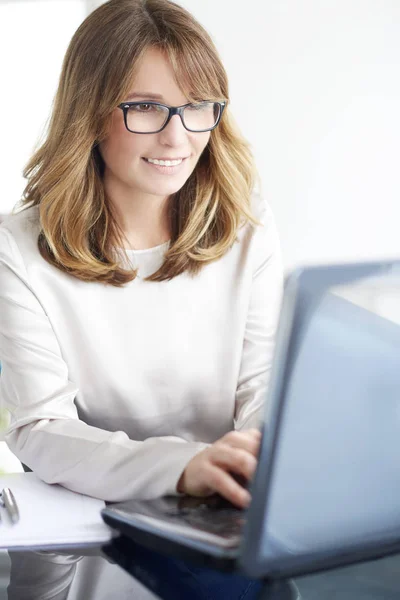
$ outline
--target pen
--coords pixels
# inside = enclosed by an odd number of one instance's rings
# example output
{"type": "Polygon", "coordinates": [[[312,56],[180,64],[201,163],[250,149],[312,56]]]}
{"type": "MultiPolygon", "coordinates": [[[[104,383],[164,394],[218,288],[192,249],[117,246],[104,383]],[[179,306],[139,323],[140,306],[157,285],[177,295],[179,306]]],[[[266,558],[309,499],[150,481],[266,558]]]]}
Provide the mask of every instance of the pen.
{"type": "Polygon", "coordinates": [[[14,496],[10,488],[4,488],[1,493],[0,504],[5,507],[13,524],[17,523],[19,520],[19,510],[14,496]]]}

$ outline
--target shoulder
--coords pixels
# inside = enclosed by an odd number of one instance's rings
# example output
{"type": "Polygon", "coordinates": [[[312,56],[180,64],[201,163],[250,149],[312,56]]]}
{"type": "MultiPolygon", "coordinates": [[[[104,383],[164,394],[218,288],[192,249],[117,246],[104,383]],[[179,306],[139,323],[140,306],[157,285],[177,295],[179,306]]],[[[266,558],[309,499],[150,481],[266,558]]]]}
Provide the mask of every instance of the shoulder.
{"type": "Polygon", "coordinates": [[[273,212],[269,204],[266,200],[263,194],[259,191],[253,191],[251,195],[250,204],[250,211],[253,217],[257,220],[259,224],[254,224],[248,220],[243,228],[243,236],[251,245],[269,247],[271,250],[275,247],[279,246],[279,237],[273,212]]]}
{"type": "Polygon", "coordinates": [[[241,271],[246,272],[255,276],[264,267],[268,264],[276,264],[279,270],[281,267],[282,259],[280,241],[272,210],[271,209],[263,194],[258,191],[253,191],[248,204],[249,211],[252,217],[256,220],[257,224],[254,223],[247,218],[238,230],[236,240],[237,244],[234,244],[232,248],[232,256],[236,256],[239,262],[241,271]]]}
{"type": "Polygon", "coordinates": [[[34,233],[39,233],[40,226],[39,207],[37,206],[33,206],[20,211],[20,212],[7,215],[0,225],[0,231],[6,231],[12,234],[17,240],[21,235],[25,236],[34,233]]]}
{"type": "Polygon", "coordinates": [[[40,223],[39,208],[34,206],[13,214],[6,216],[0,225],[0,256],[4,257],[13,258],[18,261],[29,262],[29,258],[33,256],[40,255],[37,246],[37,242],[40,229],[40,223]]]}
{"type": "Polygon", "coordinates": [[[251,203],[250,210],[253,217],[260,223],[256,225],[248,221],[244,229],[244,246],[247,247],[247,251],[253,277],[264,270],[268,265],[273,266],[280,277],[280,273],[283,272],[283,266],[281,246],[278,231],[272,209],[262,193],[258,191],[253,191],[251,198],[251,203]]]}
{"type": "Polygon", "coordinates": [[[250,205],[252,214],[262,225],[275,224],[273,214],[271,208],[269,204],[266,200],[263,194],[259,191],[253,191],[251,195],[251,200],[250,205]]]}

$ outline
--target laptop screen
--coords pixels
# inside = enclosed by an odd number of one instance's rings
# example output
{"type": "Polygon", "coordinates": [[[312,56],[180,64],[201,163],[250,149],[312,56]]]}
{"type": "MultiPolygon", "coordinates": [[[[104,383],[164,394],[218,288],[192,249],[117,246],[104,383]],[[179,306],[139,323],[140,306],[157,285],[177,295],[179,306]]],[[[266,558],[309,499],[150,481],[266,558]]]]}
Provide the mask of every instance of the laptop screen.
{"type": "MultiPolygon", "coordinates": [[[[286,362],[280,394],[270,400],[266,434],[275,437],[272,449],[270,440],[261,451],[260,464],[264,458],[263,452],[272,452],[272,463],[269,456],[267,501],[262,518],[263,527],[258,549],[258,562],[283,568],[286,564],[299,565],[317,557],[325,557],[400,538],[400,279],[397,275],[374,275],[343,285],[333,285],[321,292],[303,287],[297,296],[289,346],[285,357],[279,357],[286,362]]],[[[258,477],[262,476],[260,465],[258,477]]]]}

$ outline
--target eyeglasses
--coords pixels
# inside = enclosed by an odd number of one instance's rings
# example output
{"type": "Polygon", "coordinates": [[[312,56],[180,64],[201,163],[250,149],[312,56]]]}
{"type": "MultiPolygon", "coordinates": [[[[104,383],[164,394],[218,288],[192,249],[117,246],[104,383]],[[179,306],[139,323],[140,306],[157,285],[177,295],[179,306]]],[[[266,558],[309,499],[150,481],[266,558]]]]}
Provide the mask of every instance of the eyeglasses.
{"type": "Polygon", "coordinates": [[[217,126],[221,118],[226,102],[220,102],[205,101],[198,103],[191,103],[176,107],[172,107],[155,102],[126,102],[117,106],[123,111],[125,125],[128,131],[139,134],[150,133],[157,133],[164,129],[174,115],[178,114],[185,129],[192,132],[203,132],[210,131],[217,126]]]}

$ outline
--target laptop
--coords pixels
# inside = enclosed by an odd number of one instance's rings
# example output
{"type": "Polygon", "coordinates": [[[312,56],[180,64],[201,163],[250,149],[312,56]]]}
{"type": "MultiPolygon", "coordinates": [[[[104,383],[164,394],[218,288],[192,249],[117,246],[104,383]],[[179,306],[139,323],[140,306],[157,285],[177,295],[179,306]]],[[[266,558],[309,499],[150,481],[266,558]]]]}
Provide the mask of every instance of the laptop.
{"type": "Polygon", "coordinates": [[[254,578],[287,578],[336,567],[400,551],[400,260],[338,265],[310,266],[296,269],[286,277],[270,383],[266,399],[257,469],[249,488],[253,499],[247,510],[239,510],[218,496],[205,499],[169,496],[153,500],[133,500],[109,505],[101,511],[104,521],[121,534],[148,548],[173,556],[196,561],[205,566],[239,572],[254,578]]]}

